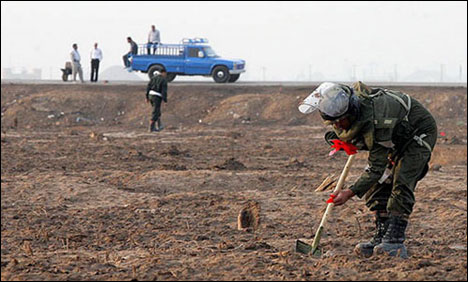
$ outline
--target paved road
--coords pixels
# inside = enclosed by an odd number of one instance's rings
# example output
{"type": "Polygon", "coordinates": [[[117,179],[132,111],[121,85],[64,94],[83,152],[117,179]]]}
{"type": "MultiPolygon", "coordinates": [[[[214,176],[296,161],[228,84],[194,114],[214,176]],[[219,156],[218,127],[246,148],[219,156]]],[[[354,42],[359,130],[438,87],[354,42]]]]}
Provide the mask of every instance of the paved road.
{"type": "MultiPolygon", "coordinates": [[[[176,81],[171,83],[171,85],[183,85],[206,86],[226,87],[247,86],[316,86],[322,82],[284,81],[241,81],[234,83],[220,84],[212,82],[190,81],[176,81]]],[[[368,84],[372,86],[417,86],[440,87],[467,87],[467,83],[423,83],[399,82],[395,83],[389,82],[369,82],[368,84]]],[[[69,82],[64,82],[60,80],[14,80],[2,79],[0,84],[42,84],[63,85],[68,84],[73,85],[76,83],[69,82]]],[[[146,85],[148,81],[110,81],[108,82],[101,82],[95,83],[85,82],[84,85],[146,85]]],[[[353,82],[341,82],[346,84],[350,84],[353,82]]],[[[79,85],[80,83],[75,84],[79,85]]]]}

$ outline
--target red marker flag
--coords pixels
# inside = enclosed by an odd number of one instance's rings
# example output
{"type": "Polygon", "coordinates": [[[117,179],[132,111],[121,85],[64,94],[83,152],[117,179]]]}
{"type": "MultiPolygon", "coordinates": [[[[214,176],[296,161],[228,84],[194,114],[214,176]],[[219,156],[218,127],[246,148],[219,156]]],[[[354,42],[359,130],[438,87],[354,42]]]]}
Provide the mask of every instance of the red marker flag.
{"type": "Polygon", "coordinates": [[[326,202],[327,204],[332,203],[334,203],[334,198],[336,198],[336,195],[332,194],[331,193],[330,197],[326,202]]]}
{"type": "Polygon", "coordinates": [[[335,140],[331,140],[334,144],[330,147],[335,149],[329,153],[330,156],[334,154],[340,150],[344,150],[345,151],[347,155],[352,155],[357,153],[357,147],[350,143],[345,142],[338,139],[333,139],[335,140]]]}

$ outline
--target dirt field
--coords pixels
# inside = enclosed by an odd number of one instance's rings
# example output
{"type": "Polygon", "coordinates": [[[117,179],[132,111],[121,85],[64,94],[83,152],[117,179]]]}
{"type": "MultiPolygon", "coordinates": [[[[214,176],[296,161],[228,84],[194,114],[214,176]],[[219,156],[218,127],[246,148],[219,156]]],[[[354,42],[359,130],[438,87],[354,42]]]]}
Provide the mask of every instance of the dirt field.
{"type": "MultiPolygon", "coordinates": [[[[467,119],[467,88],[400,87],[428,107],[437,119],[441,136],[431,161],[431,170],[416,190],[417,203],[409,225],[407,242],[410,258],[406,260],[385,257],[357,258],[352,251],[355,244],[371,237],[373,222],[362,200],[356,199],[334,210],[321,243],[325,254],[321,259],[302,255],[293,252],[295,239],[312,240],[330,192],[313,192],[329,173],[339,174],[347,158],[342,153],[328,158],[329,149],[322,138],[327,129],[321,123],[318,115],[304,116],[297,111],[297,105],[313,89],[306,87],[212,85],[208,86],[170,85],[169,103],[163,105],[163,121],[167,128],[158,134],[146,134],[150,107],[144,103],[144,86],[80,85],[37,85],[1,84],[1,280],[354,280],[467,280],[467,119]],[[237,231],[237,213],[247,201],[258,201],[261,207],[261,225],[256,232],[237,231]]],[[[361,152],[347,182],[357,179],[366,164],[366,152],[361,152]]]]}

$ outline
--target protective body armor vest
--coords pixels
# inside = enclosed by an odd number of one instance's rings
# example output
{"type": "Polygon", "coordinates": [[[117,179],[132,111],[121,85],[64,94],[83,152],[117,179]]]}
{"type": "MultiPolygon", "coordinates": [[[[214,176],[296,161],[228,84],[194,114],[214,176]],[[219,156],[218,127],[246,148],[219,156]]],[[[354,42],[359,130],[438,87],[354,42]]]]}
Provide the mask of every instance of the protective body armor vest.
{"type": "Polygon", "coordinates": [[[411,98],[406,94],[396,91],[384,89],[377,89],[372,93],[365,96],[361,94],[362,99],[369,99],[373,109],[374,142],[388,148],[392,148],[401,144],[409,140],[414,132],[414,130],[409,123],[408,118],[411,108],[411,98]]]}
{"type": "Polygon", "coordinates": [[[359,97],[360,107],[360,116],[353,124],[349,130],[341,130],[335,127],[334,128],[339,138],[343,141],[357,143],[363,140],[366,149],[370,150],[373,146],[374,142],[388,148],[393,148],[403,144],[413,137],[415,131],[408,122],[408,118],[411,108],[411,98],[406,94],[396,91],[378,88],[371,90],[361,83],[356,83],[353,87],[355,94],[359,97]]]}

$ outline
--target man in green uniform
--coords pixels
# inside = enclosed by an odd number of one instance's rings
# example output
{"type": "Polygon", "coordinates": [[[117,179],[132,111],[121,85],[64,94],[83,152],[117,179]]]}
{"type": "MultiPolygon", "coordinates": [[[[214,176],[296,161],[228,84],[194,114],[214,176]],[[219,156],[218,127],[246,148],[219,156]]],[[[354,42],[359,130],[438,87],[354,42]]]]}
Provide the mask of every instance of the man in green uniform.
{"type": "Polygon", "coordinates": [[[435,120],[428,110],[421,105],[417,100],[402,92],[378,88],[371,89],[361,82],[357,82],[351,88],[345,85],[332,83],[323,83],[305,100],[299,109],[304,113],[309,113],[317,109],[325,123],[333,126],[333,132],[327,132],[326,140],[337,139],[354,144],[360,149],[369,151],[368,165],[359,179],[349,188],[335,194],[334,205],[342,205],[353,196],[364,197],[368,208],[375,213],[376,233],[370,241],[358,244],[355,249],[356,253],[369,258],[374,253],[384,253],[394,256],[407,257],[407,252],[404,244],[406,227],[415,202],[414,192],[417,182],[423,178],[427,172],[429,160],[437,139],[437,128],[435,120]]]}
{"type": "Polygon", "coordinates": [[[166,81],[167,73],[165,70],[161,70],[159,75],[153,76],[148,84],[146,92],[146,102],[151,104],[153,108],[151,122],[150,120],[150,125],[149,132],[157,132],[162,130],[163,128],[161,120],[161,102],[163,101],[167,104],[167,79],[166,81]],[[157,129],[155,124],[157,123],[157,129]]]}

